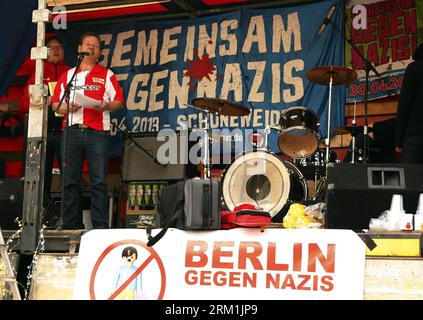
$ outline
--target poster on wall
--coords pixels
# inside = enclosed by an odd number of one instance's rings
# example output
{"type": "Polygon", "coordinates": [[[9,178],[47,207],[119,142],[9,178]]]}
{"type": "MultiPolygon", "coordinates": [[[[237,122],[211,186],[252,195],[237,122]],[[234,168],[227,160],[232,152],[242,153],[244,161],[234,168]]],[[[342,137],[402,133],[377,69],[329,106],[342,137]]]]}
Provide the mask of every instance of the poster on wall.
{"type": "Polygon", "coordinates": [[[361,52],[367,60],[371,62],[379,73],[380,78],[371,71],[369,77],[369,86],[368,99],[371,100],[400,94],[405,69],[412,60],[413,53],[422,39],[418,35],[418,30],[423,27],[423,21],[421,17],[423,10],[423,2],[414,0],[404,0],[398,1],[386,0],[382,1],[368,0],[351,0],[346,8],[346,38],[350,39],[356,50],[346,41],[346,65],[356,70],[358,74],[357,80],[348,87],[347,98],[347,103],[363,101],[366,86],[365,79],[365,65],[357,50],[361,52]]]}
{"type": "MultiPolygon", "coordinates": [[[[59,36],[64,39],[69,52],[75,51],[80,35],[87,31],[97,32],[102,40],[102,56],[100,62],[114,71],[124,91],[125,109],[112,114],[112,121],[122,129],[132,133],[158,131],[164,128],[179,130],[183,128],[198,129],[204,126],[205,113],[191,106],[195,98],[216,98],[240,104],[250,111],[248,115],[238,116],[215,114],[211,116],[210,127],[214,130],[227,130],[222,134],[242,141],[246,129],[264,129],[267,125],[278,126],[283,110],[293,107],[305,107],[315,113],[320,121],[320,131],[315,133],[325,137],[327,130],[328,98],[328,86],[312,83],[307,79],[306,74],[311,68],[331,65],[344,66],[344,45],[342,36],[333,28],[328,27],[319,34],[319,30],[331,7],[336,6],[332,19],[343,31],[343,0],[326,0],[318,3],[292,7],[252,10],[248,9],[193,19],[152,22],[134,21],[118,24],[98,24],[87,27],[76,26],[67,30],[61,30],[59,36]]],[[[335,86],[333,90],[331,117],[331,127],[342,126],[344,120],[345,86],[335,86]]],[[[269,137],[269,149],[274,152],[278,151],[277,143],[278,133],[272,131],[269,137]]],[[[114,153],[120,153],[120,143],[115,143],[112,149],[114,153]]],[[[112,136],[118,134],[114,128],[112,136]]]]}

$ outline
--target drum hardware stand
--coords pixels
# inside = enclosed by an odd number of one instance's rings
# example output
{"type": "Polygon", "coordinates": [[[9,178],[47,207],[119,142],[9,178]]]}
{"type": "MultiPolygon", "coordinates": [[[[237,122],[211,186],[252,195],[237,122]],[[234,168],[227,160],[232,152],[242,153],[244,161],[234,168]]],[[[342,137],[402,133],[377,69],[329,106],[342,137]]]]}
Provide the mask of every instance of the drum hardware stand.
{"type": "Polygon", "coordinates": [[[265,143],[267,151],[268,149],[268,136],[270,133],[272,129],[277,131],[278,133],[279,134],[282,130],[283,129],[279,126],[267,125],[264,130],[265,134],[266,134],[266,138],[265,143]]]}
{"type": "Polygon", "coordinates": [[[363,127],[364,135],[364,163],[368,163],[368,151],[369,141],[368,132],[369,134],[368,127],[368,102],[369,80],[369,74],[372,70],[380,79],[381,75],[369,60],[365,58],[364,54],[352,43],[351,39],[348,39],[344,34],[332,20],[331,18],[327,18],[327,22],[332,24],[337,31],[349,44],[356,52],[360,57],[364,63],[365,67],[365,83],[364,106],[364,129],[363,127]]]}
{"type": "Polygon", "coordinates": [[[204,137],[203,141],[204,147],[204,158],[203,162],[204,166],[203,171],[204,179],[210,179],[211,181],[210,161],[209,140],[209,120],[210,112],[208,109],[206,112],[205,110],[206,116],[204,120],[203,119],[204,127],[204,137]]]}
{"type": "Polygon", "coordinates": [[[315,200],[319,197],[319,195],[322,183],[326,180],[327,172],[327,166],[326,164],[325,169],[326,171],[323,173],[321,173],[319,169],[320,164],[319,163],[319,159],[317,159],[316,162],[314,173],[314,196],[309,198],[309,199],[314,201],[315,200]]]}
{"type": "Polygon", "coordinates": [[[318,181],[317,174],[317,170],[315,170],[314,179],[314,195],[318,194],[317,193],[317,182],[318,184],[317,179],[318,181]]]}
{"type": "Polygon", "coordinates": [[[185,105],[204,112],[205,112],[206,115],[203,121],[204,125],[204,135],[203,142],[204,146],[203,173],[204,179],[211,179],[210,163],[209,146],[210,135],[209,132],[209,125],[210,121],[209,120],[210,114],[210,110],[204,110],[192,105],[188,104],[185,105]]]}
{"type": "MultiPolygon", "coordinates": [[[[209,132],[210,122],[209,118],[211,114],[210,110],[201,110],[205,112],[205,119],[203,120],[204,126],[204,134],[203,143],[204,147],[203,174],[204,178],[202,179],[208,180],[209,186],[209,200],[207,204],[210,211],[211,216],[213,212],[213,183],[211,175],[210,160],[210,152],[209,148],[210,138],[209,132]]],[[[204,202],[203,205],[207,205],[204,202]]]]}
{"type": "Polygon", "coordinates": [[[268,137],[271,131],[271,126],[269,125],[267,125],[264,130],[265,136],[264,149],[268,151],[269,151],[268,144],[268,137]]]}
{"type": "Polygon", "coordinates": [[[217,115],[240,116],[245,116],[250,114],[250,110],[244,106],[239,104],[229,102],[225,100],[213,98],[197,98],[192,100],[193,105],[186,103],[184,105],[206,112],[205,123],[204,135],[204,139],[206,142],[204,145],[205,150],[204,161],[204,176],[206,179],[211,177],[210,173],[210,169],[209,142],[210,136],[208,131],[210,127],[209,126],[210,121],[209,117],[212,112],[217,115]]]}
{"type": "Polygon", "coordinates": [[[329,93],[328,108],[328,112],[327,131],[327,136],[325,139],[326,154],[325,157],[326,167],[329,163],[330,141],[331,120],[331,111],[332,97],[333,77],[333,71],[328,72],[330,76],[329,85],[329,93]]]}
{"type": "Polygon", "coordinates": [[[355,136],[356,132],[355,133],[356,119],[356,101],[354,104],[354,117],[352,121],[353,130],[352,137],[352,158],[351,163],[355,163],[355,150],[356,140],[355,136]]]}

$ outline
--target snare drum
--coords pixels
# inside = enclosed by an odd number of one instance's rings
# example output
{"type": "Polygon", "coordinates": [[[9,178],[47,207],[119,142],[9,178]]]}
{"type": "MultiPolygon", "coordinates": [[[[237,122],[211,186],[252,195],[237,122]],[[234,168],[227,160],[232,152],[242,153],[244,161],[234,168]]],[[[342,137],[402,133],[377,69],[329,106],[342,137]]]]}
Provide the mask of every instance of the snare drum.
{"type": "Polygon", "coordinates": [[[307,158],[314,154],[318,148],[319,144],[319,129],[320,125],[319,120],[315,113],[304,107],[295,107],[284,110],[279,121],[279,125],[281,128],[281,132],[278,139],[278,145],[281,152],[293,158],[307,158]]]}
{"type": "Polygon", "coordinates": [[[306,180],[298,169],[291,163],[280,159],[272,153],[265,151],[254,151],[242,155],[236,158],[234,162],[224,171],[221,179],[222,183],[222,195],[224,204],[228,210],[233,211],[235,207],[243,203],[252,204],[259,207],[268,212],[273,217],[277,215],[284,216],[292,202],[304,202],[307,198],[307,187],[306,180]]]}

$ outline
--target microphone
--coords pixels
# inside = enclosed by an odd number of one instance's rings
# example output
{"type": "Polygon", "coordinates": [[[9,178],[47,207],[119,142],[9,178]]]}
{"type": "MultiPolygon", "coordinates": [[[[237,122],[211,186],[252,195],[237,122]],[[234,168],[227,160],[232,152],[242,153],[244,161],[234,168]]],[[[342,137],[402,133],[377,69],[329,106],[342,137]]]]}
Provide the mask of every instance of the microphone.
{"type": "Polygon", "coordinates": [[[320,36],[323,32],[326,27],[331,21],[331,19],[333,15],[336,8],[336,5],[333,5],[329,10],[327,15],[323,22],[322,23],[317,34],[317,36],[320,36]]]}
{"type": "Polygon", "coordinates": [[[78,56],[82,57],[86,56],[90,56],[94,54],[90,51],[86,51],[84,52],[80,52],[79,51],[78,56]]]}

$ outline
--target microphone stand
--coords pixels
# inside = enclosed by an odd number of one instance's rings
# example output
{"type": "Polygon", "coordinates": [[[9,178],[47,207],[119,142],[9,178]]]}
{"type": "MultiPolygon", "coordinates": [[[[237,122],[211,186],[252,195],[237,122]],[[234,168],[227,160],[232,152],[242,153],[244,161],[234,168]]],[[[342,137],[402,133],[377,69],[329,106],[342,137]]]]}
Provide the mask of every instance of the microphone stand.
{"type": "Polygon", "coordinates": [[[68,142],[68,134],[69,112],[69,105],[70,91],[72,87],[72,83],[76,77],[77,71],[84,57],[83,55],[78,55],[77,63],[73,74],[70,80],[67,84],[65,88],[64,93],[55,111],[53,112],[57,112],[59,110],[65,99],[67,100],[66,112],[65,117],[65,126],[63,136],[63,144],[64,148],[63,153],[62,166],[61,171],[62,175],[61,194],[61,202],[60,215],[58,223],[58,229],[60,230],[62,229],[64,210],[64,202],[65,184],[65,180],[67,168],[67,164],[68,142]]]}
{"type": "Polygon", "coordinates": [[[356,104],[355,102],[354,109],[354,117],[352,123],[353,128],[352,137],[352,158],[351,163],[355,163],[355,159],[356,137],[356,104]]]}
{"type": "Polygon", "coordinates": [[[364,62],[365,66],[365,71],[366,77],[365,84],[364,107],[364,129],[363,127],[364,135],[364,149],[363,162],[368,164],[368,151],[369,147],[368,126],[368,102],[369,80],[369,75],[370,71],[373,71],[377,77],[381,77],[380,73],[376,69],[371,62],[364,57],[360,50],[358,50],[356,46],[352,43],[351,39],[346,38],[344,34],[330,18],[327,18],[327,21],[331,23],[337,31],[350,45],[354,49],[364,62]]]}
{"type": "MultiPolygon", "coordinates": [[[[196,107],[192,105],[187,104],[187,106],[194,108],[203,112],[205,112],[204,125],[204,135],[203,139],[204,155],[203,163],[204,167],[203,168],[203,179],[208,180],[209,188],[209,200],[207,204],[203,204],[203,206],[207,205],[209,212],[209,223],[208,227],[211,227],[212,223],[213,211],[213,184],[211,170],[211,158],[210,154],[211,152],[209,142],[210,144],[210,136],[209,132],[211,121],[211,110],[207,109],[205,110],[196,107]]],[[[220,105],[218,114],[223,105],[220,105]]]]}
{"type": "Polygon", "coordinates": [[[130,140],[133,144],[143,151],[146,155],[152,159],[155,164],[163,166],[166,166],[166,164],[164,164],[160,163],[154,155],[152,155],[135,140],[132,136],[132,135],[123,130],[117,125],[111,121],[110,120],[110,124],[119,131],[123,135],[126,140],[130,140]]]}

